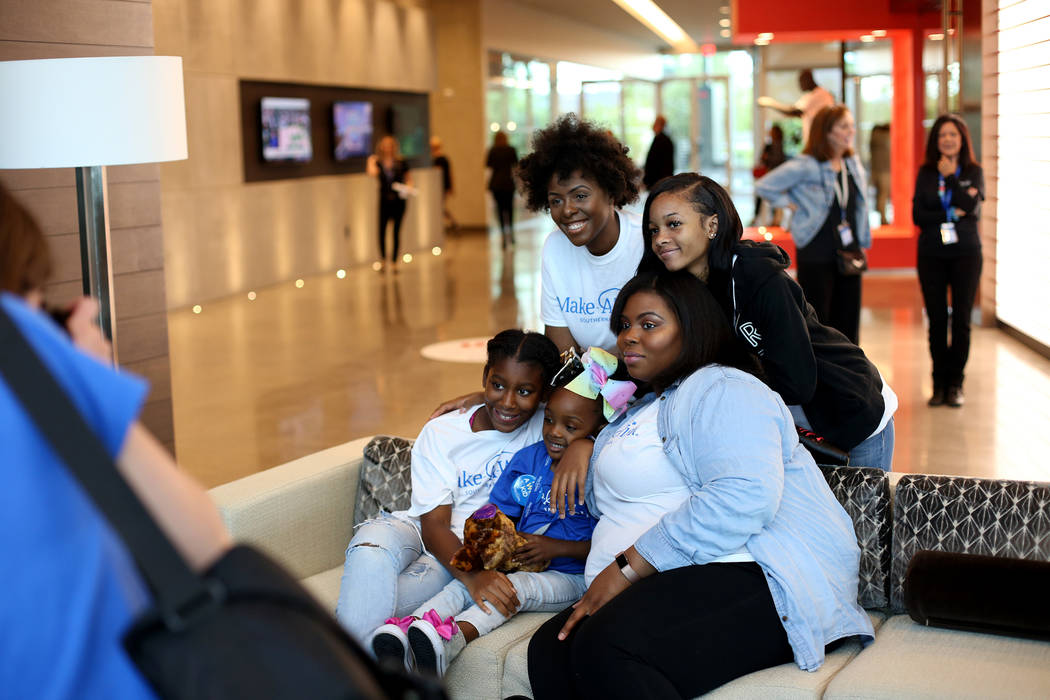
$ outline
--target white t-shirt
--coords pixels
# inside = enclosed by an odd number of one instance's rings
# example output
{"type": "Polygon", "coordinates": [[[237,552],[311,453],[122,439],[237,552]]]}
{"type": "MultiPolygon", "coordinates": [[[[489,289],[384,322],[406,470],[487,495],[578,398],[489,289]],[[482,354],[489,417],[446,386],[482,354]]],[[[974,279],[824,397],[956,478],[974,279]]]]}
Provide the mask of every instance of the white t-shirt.
{"type": "Polygon", "coordinates": [[[794,106],[802,112],[801,118],[802,124],[802,138],[804,147],[808,139],[809,130],[814,118],[824,107],[833,106],[835,102],[830,92],[823,87],[817,86],[812,90],[805,92],[796,102],[794,106]]]}
{"type": "Polygon", "coordinates": [[[578,345],[584,350],[592,346],[600,347],[612,353],[616,353],[616,337],[609,328],[609,320],[612,308],[621,287],[635,275],[643,252],[643,241],[640,219],[621,211],[616,211],[620,224],[619,238],[611,251],[601,256],[592,255],[585,246],[575,247],[558,228],[549,234],[544,244],[542,255],[542,281],[541,320],[548,326],[567,327],[578,345]]]}
{"type": "Polygon", "coordinates": [[[599,573],[614,560],[616,554],[632,545],[667,513],[674,510],[691,495],[690,488],[664,452],[657,428],[658,401],[653,401],[617,428],[600,453],[594,466],[593,494],[601,516],[592,536],[590,551],[586,560],[585,581],[588,586],[599,573]]]}
{"type": "Polygon", "coordinates": [[[539,410],[523,425],[511,433],[504,433],[493,429],[473,432],[471,428],[471,417],[484,406],[478,406],[465,413],[451,412],[428,421],[423,427],[412,448],[411,476],[412,480],[412,503],[409,509],[392,515],[408,519],[418,527],[420,516],[441,505],[452,505],[451,529],[462,540],[464,522],[476,509],[487,503],[489,494],[497,479],[518,450],[541,439],[543,411],[539,410]]]}

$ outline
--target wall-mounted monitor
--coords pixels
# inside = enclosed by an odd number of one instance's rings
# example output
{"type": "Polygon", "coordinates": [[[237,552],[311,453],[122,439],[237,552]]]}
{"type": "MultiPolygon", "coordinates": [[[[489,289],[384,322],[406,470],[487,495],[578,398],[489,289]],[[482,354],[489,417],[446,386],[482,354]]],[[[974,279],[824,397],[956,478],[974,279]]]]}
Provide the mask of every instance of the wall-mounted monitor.
{"type": "Polygon", "coordinates": [[[333,104],[334,156],[336,161],[345,161],[350,159],[369,155],[372,150],[373,127],[372,116],[372,103],[365,101],[338,101],[333,104]]]}
{"type": "Polygon", "coordinates": [[[407,158],[415,158],[423,155],[427,147],[426,140],[426,115],[423,107],[417,104],[397,103],[393,105],[394,132],[398,141],[402,157],[407,158]]]}
{"type": "Polygon", "coordinates": [[[263,159],[268,162],[308,162],[312,160],[311,124],[310,119],[310,103],[309,99],[274,97],[263,97],[261,101],[261,126],[263,159]]]}

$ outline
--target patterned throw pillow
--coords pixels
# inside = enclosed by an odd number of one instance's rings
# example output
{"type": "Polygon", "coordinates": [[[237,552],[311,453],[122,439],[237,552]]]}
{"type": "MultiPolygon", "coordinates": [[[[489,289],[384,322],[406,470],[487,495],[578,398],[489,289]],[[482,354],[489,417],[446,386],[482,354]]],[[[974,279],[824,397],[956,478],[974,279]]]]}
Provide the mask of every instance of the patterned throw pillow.
{"type": "Polygon", "coordinates": [[[927,475],[906,475],[901,477],[895,491],[891,588],[891,603],[896,611],[905,612],[903,586],[908,566],[915,552],[923,550],[1050,561],[1050,483],[927,475]]]}
{"type": "Polygon", "coordinates": [[[411,503],[411,450],[413,441],[391,436],[376,436],[365,446],[354,512],[354,526],[375,517],[382,511],[391,512],[407,509],[411,503]]]}
{"type": "Polygon", "coordinates": [[[888,603],[891,545],[890,496],[888,475],[880,469],[861,467],[820,467],[832,491],[852,520],[860,549],[858,600],[864,608],[884,608],[888,603]]]}

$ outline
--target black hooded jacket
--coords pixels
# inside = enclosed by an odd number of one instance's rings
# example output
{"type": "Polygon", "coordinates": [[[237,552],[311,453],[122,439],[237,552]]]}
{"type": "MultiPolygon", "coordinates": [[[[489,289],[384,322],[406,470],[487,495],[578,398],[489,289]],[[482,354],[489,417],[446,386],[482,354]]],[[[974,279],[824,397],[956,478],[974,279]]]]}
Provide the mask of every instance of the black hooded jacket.
{"type": "Polygon", "coordinates": [[[801,405],[815,432],[842,449],[850,450],[871,435],[881,422],[885,407],[879,373],[860,348],[852,343],[841,332],[820,323],[812,306],[806,301],[802,289],[786,272],[790,259],[786,252],[774,244],[742,241],[735,251],[736,255],[722,300],[736,334],[761,363],[766,383],[790,405],[801,405]]]}

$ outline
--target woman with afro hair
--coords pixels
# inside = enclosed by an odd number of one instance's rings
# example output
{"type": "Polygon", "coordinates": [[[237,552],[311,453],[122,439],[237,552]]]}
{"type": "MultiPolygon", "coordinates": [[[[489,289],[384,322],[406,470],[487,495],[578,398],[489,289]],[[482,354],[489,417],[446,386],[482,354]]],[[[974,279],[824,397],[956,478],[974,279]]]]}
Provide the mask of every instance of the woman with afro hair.
{"type": "Polygon", "coordinates": [[[541,316],[547,334],[562,352],[572,346],[581,351],[594,345],[615,353],[616,339],[609,328],[609,315],[621,286],[634,275],[644,250],[640,220],[620,209],[637,200],[640,171],[628,155],[627,149],[606,130],[569,113],[533,135],[532,152],[519,162],[518,175],[529,211],[548,210],[556,227],[546,239],[542,253],[542,289],[541,316]]]}

